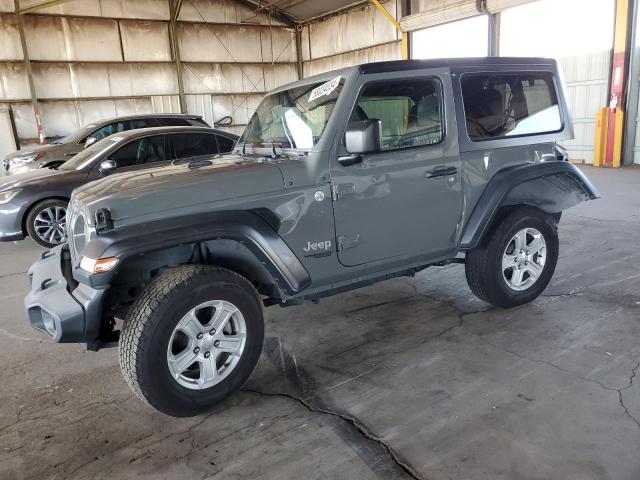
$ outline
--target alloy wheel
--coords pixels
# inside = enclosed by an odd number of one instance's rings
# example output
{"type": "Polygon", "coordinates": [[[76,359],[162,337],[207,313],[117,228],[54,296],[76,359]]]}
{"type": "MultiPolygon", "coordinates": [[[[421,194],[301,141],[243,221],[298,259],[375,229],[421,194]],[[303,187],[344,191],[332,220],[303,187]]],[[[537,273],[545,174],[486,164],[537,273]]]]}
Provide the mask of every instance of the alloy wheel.
{"type": "Polygon", "coordinates": [[[246,322],[240,310],[229,301],[214,300],[200,304],[188,312],[175,327],[168,345],[167,360],[171,375],[180,385],[186,388],[200,390],[212,387],[225,379],[236,367],[243,353],[246,341],[246,322]]]}
{"type": "Polygon", "coordinates": [[[53,206],[44,209],[39,213],[34,220],[34,229],[40,240],[53,245],[58,245],[66,241],[66,219],[67,209],[59,206],[53,206]]]}
{"type": "Polygon", "coordinates": [[[531,228],[524,228],[516,233],[507,244],[502,257],[502,276],[508,287],[516,291],[522,291],[531,287],[540,277],[544,269],[546,258],[546,242],[543,236],[537,229],[531,228]]]}

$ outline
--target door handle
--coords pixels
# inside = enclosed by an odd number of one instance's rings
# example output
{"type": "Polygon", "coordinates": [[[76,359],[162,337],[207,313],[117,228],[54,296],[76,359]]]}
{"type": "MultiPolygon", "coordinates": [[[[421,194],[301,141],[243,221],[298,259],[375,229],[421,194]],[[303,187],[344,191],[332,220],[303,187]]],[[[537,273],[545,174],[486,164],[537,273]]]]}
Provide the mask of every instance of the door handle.
{"type": "Polygon", "coordinates": [[[351,155],[341,156],[337,158],[338,162],[343,166],[351,166],[362,162],[363,160],[363,156],[359,154],[353,154],[351,155]]]}
{"type": "Polygon", "coordinates": [[[458,172],[456,167],[437,167],[433,169],[426,172],[426,178],[435,178],[445,176],[449,176],[454,175],[458,172]]]}

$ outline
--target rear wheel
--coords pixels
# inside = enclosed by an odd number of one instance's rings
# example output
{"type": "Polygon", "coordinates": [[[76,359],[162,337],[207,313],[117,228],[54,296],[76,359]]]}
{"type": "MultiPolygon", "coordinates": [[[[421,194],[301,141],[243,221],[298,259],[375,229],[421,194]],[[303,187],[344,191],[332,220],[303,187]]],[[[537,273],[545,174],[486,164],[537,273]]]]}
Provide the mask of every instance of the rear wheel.
{"type": "Polygon", "coordinates": [[[125,321],[120,342],[120,363],[125,379],[136,394],[153,407],[166,414],[180,417],[197,415],[223,400],[245,383],[255,367],[262,350],[264,331],[262,303],[254,286],[243,277],[229,270],[204,266],[187,265],[175,268],[162,274],[150,284],[133,305],[125,321]]]}
{"type": "Polygon", "coordinates": [[[26,227],[28,235],[38,244],[49,249],[65,242],[67,238],[66,231],[66,219],[68,202],[60,199],[48,199],[40,202],[33,207],[29,213],[26,220],[26,227]]]}
{"type": "Polygon", "coordinates": [[[536,209],[523,207],[510,213],[497,224],[487,241],[480,246],[468,252],[466,258],[466,275],[469,286],[476,296],[494,305],[507,308],[527,303],[538,297],[547,286],[555,270],[558,254],[558,238],[556,225],[551,217],[536,209]]]}

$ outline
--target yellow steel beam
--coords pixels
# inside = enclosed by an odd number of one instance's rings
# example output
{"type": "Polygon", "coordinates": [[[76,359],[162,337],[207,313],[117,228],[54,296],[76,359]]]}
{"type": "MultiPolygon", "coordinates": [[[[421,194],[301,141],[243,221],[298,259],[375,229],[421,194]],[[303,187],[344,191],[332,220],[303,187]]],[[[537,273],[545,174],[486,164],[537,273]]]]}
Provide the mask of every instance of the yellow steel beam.
{"type": "Polygon", "coordinates": [[[45,1],[20,9],[19,12],[21,14],[25,14],[33,12],[41,9],[46,8],[64,3],[72,0],[49,0],[45,1]]]}
{"type": "Polygon", "coordinates": [[[409,42],[408,33],[403,30],[399,22],[389,12],[381,3],[379,0],[371,0],[371,1],[395,27],[402,35],[402,59],[406,61],[409,57],[409,42]]]}
{"type": "Polygon", "coordinates": [[[630,35],[629,20],[630,0],[616,0],[615,32],[614,37],[614,53],[612,62],[611,83],[611,91],[609,105],[609,116],[606,135],[606,150],[604,162],[604,166],[620,167],[621,163],[622,147],[624,128],[624,115],[623,106],[628,74],[627,67],[627,46],[630,35]]]}

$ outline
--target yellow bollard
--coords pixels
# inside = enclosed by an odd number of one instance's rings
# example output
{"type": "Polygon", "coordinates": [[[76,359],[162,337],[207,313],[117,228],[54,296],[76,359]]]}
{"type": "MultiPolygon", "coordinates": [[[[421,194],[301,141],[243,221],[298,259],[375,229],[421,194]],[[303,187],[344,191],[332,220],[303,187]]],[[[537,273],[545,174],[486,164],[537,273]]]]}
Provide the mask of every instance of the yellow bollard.
{"type": "Polygon", "coordinates": [[[603,166],[605,162],[607,146],[608,124],[609,112],[609,108],[605,107],[600,109],[596,113],[595,137],[594,152],[594,160],[593,165],[597,167],[603,166]]]}

